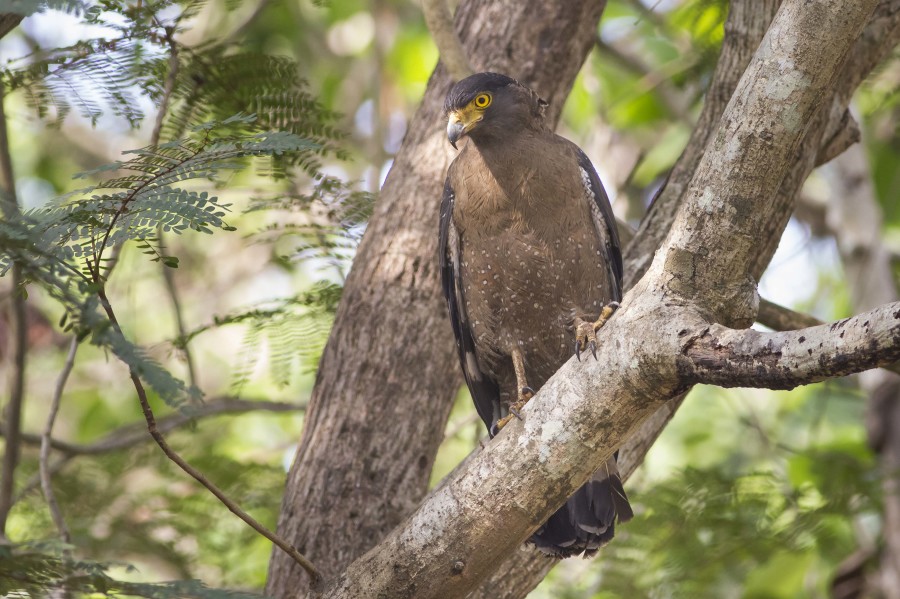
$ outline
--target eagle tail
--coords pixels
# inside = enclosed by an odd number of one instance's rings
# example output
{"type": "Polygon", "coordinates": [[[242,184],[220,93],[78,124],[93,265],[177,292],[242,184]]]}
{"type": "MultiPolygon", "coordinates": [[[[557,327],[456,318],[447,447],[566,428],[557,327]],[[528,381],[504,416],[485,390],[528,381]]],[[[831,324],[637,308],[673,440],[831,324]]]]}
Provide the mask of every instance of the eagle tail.
{"type": "Polygon", "coordinates": [[[557,512],[553,514],[543,526],[539,528],[529,540],[538,549],[549,556],[564,558],[582,554],[589,558],[613,538],[615,521],[626,522],[634,516],[616,466],[615,457],[611,457],[603,467],[583,486],[576,491],[557,512]]]}

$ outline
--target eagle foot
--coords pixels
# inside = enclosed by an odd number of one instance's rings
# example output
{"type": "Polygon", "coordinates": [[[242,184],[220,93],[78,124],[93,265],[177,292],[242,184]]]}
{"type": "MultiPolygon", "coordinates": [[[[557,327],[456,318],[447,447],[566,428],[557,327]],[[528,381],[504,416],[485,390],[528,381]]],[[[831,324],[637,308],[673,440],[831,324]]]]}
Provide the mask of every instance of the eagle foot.
{"type": "Polygon", "coordinates": [[[493,427],[495,432],[497,432],[501,429],[514,417],[520,420],[523,420],[520,411],[525,405],[535,394],[534,390],[531,387],[525,386],[520,389],[518,400],[514,403],[509,405],[509,414],[506,416],[498,420],[493,427]]]}
{"type": "Polygon", "coordinates": [[[581,361],[581,353],[589,349],[595,360],[597,359],[596,348],[596,332],[605,325],[605,324],[620,305],[619,303],[614,301],[604,306],[597,320],[593,323],[587,322],[577,316],[575,319],[575,331],[576,335],[575,346],[575,354],[577,359],[581,361]]]}

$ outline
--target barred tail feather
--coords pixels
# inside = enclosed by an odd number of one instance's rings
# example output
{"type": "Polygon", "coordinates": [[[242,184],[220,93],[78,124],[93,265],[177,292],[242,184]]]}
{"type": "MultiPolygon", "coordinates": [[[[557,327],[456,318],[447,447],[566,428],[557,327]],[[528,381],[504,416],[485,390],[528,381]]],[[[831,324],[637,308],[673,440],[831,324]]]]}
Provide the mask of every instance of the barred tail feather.
{"type": "Polygon", "coordinates": [[[615,521],[626,522],[634,516],[616,467],[615,460],[613,456],[587,483],[576,491],[567,501],[529,540],[538,549],[549,556],[564,558],[582,554],[588,558],[614,537],[615,521]]]}

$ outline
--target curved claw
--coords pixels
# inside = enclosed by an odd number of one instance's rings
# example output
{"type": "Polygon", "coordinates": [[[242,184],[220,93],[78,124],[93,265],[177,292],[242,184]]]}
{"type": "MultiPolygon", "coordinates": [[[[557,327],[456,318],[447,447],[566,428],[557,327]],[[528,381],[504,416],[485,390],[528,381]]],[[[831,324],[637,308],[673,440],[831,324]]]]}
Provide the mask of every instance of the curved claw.
{"type": "Polygon", "coordinates": [[[597,349],[596,342],[593,340],[589,342],[589,347],[593,356],[596,362],[597,359],[598,361],[596,350],[597,349]]]}
{"type": "Polygon", "coordinates": [[[580,356],[581,350],[579,341],[576,338],[575,345],[575,354],[578,361],[580,362],[581,360],[580,356]]]}

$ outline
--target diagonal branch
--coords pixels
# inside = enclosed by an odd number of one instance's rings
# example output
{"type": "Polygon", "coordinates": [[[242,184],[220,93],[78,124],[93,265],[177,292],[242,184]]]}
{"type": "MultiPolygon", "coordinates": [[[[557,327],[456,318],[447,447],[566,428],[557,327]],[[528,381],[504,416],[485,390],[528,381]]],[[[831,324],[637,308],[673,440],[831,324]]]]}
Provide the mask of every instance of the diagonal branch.
{"type": "MultiPolygon", "coordinates": [[[[728,17],[725,24],[725,38],[710,86],[706,93],[702,111],[686,148],[667,177],[667,182],[657,195],[641,223],[635,239],[626,248],[623,256],[626,274],[626,288],[630,287],[644,275],[656,251],[662,244],[670,228],[709,140],[715,132],[719,120],[735,90],[741,75],[755,52],[778,7],[780,0],[735,0],[730,3],[728,17]]],[[[656,17],[651,10],[647,14],[656,17]]]]}
{"type": "Polygon", "coordinates": [[[777,389],[789,389],[890,364],[900,359],[900,302],[895,302],[838,322],[785,332],[765,333],[749,329],[737,330],[714,324],[699,337],[690,341],[678,363],[680,375],[692,384],[711,384],[726,387],[747,387],[777,389]]]}
{"type": "MultiPolygon", "coordinates": [[[[304,569],[312,580],[314,586],[320,582],[321,576],[315,566],[292,545],[260,523],[247,513],[202,473],[187,462],[171,448],[159,430],[142,382],[135,369],[130,369],[130,376],[139,400],[147,425],[148,432],[166,456],[180,468],[204,487],[233,513],[261,535],[266,538],[286,553],[304,569]]],[[[98,296],[111,324],[121,334],[121,329],[111,305],[102,287],[98,291],[98,296]]]]}
{"type": "Polygon", "coordinates": [[[813,316],[793,310],[762,298],[761,297],[756,321],[776,331],[784,331],[795,330],[819,325],[824,323],[813,316]]]}
{"type": "Polygon", "coordinates": [[[422,0],[422,8],[425,21],[439,52],[440,59],[454,80],[460,80],[470,75],[474,72],[467,58],[459,38],[456,33],[453,19],[446,0],[422,0]]]}

